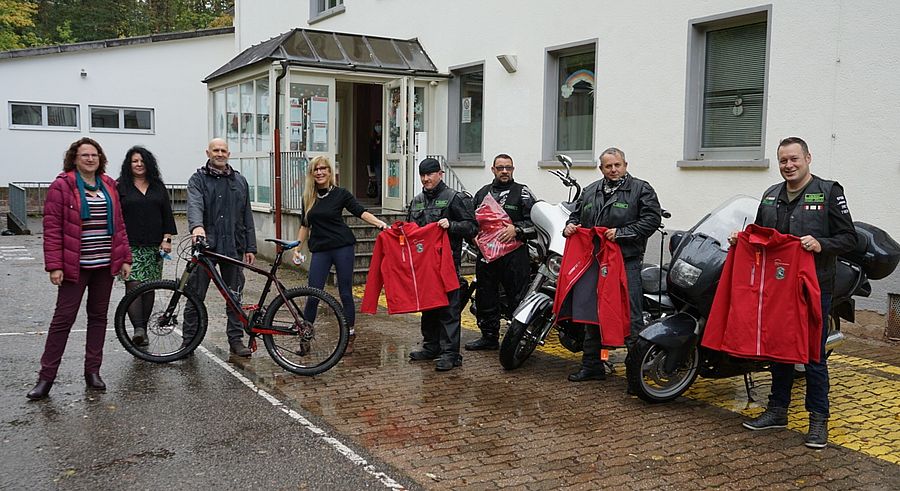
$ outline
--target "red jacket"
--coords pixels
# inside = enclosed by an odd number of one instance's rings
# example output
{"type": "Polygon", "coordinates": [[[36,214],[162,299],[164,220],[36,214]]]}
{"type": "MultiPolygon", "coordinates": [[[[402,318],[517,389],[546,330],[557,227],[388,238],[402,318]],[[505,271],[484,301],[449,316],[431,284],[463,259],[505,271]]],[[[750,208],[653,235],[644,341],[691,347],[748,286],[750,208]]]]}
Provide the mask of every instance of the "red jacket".
{"type": "MultiPolygon", "coordinates": [[[[559,275],[553,308],[554,314],[559,314],[563,302],[577,282],[590,266],[592,261],[596,261],[600,269],[597,287],[597,310],[603,346],[623,346],[625,337],[630,334],[630,303],[627,288],[627,278],[620,248],[616,243],[605,239],[603,233],[608,229],[604,227],[584,228],[579,227],[575,233],[567,239],[559,275]],[[600,241],[600,249],[596,256],[593,253],[593,241],[596,236],[600,241]]],[[[592,324],[596,322],[573,319],[572,321],[592,324]]]]}
{"type": "Polygon", "coordinates": [[[821,295],[816,274],[813,254],[802,249],[799,237],[779,233],[773,229],[752,224],[738,235],[738,243],[729,250],[702,339],[703,346],[739,357],[787,363],[807,363],[819,360],[823,322],[821,307],[821,295]]]}
{"type": "Polygon", "coordinates": [[[384,285],[389,314],[419,312],[447,306],[448,300],[447,293],[460,288],[448,234],[434,222],[421,227],[411,222],[397,222],[377,235],[360,312],[372,314],[376,312],[380,293],[384,285]]]}
{"type": "MultiPolygon", "coordinates": [[[[45,271],[63,270],[64,281],[78,282],[80,269],[82,223],[80,196],[77,187],[74,171],[60,173],[49,187],[44,206],[43,228],[44,238],[44,249],[45,271]]],[[[99,181],[103,184],[108,198],[112,200],[112,206],[114,231],[111,243],[111,260],[110,267],[112,275],[119,274],[124,263],[133,263],[115,180],[104,174],[98,174],[99,181]]]]}

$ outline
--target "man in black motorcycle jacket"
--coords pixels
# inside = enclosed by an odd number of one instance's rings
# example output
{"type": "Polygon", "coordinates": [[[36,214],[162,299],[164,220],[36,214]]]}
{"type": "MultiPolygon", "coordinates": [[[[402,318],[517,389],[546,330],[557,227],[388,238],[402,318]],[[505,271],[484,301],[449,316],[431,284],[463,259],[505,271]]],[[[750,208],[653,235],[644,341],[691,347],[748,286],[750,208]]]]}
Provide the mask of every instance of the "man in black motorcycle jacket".
{"type": "MultiPolygon", "coordinates": [[[[619,245],[624,260],[627,278],[630,307],[631,333],[625,341],[629,351],[643,326],[641,266],[648,238],[657,230],[661,223],[661,208],[655,191],[649,183],[631,176],[627,171],[627,163],[624,152],[617,148],[611,147],[601,152],[599,168],[605,177],[587,186],[576,204],[576,209],[571,215],[562,234],[567,237],[573,234],[578,226],[587,227],[607,227],[606,238],[619,245]]],[[[578,372],[569,375],[568,380],[576,382],[605,379],[605,368],[600,356],[602,342],[598,325],[585,324],[582,366],[578,372]]]]}
{"type": "MultiPolygon", "coordinates": [[[[415,223],[420,226],[435,222],[448,231],[452,251],[457,272],[459,275],[463,239],[471,238],[475,234],[477,226],[470,196],[462,192],[458,192],[448,187],[443,181],[443,172],[438,161],[432,158],[426,158],[419,164],[419,172],[424,191],[414,197],[410,204],[407,220],[415,223]]],[[[437,359],[436,370],[447,371],[462,364],[462,358],[460,354],[460,289],[448,293],[448,306],[423,312],[421,318],[421,329],[423,336],[422,350],[409,353],[413,361],[437,359]]]]}
{"type": "MultiPolygon", "coordinates": [[[[489,263],[479,255],[476,265],[477,286],[475,299],[478,325],[481,331],[481,337],[465,345],[465,350],[495,350],[499,348],[500,312],[500,289],[501,283],[507,296],[509,308],[517,307],[522,291],[527,285],[530,273],[530,259],[527,245],[522,245],[513,251],[489,263]]],[[[514,165],[512,157],[506,154],[499,154],[494,159],[491,170],[495,177],[493,181],[480,189],[474,196],[474,207],[476,211],[489,193],[504,209],[512,222],[499,238],[503,242],[518,240],[524,242],[536,236],[536,230],[530,218],[530,212],[535,199],[529,188],[523,184],[515,182],[513,178],[514,165]]]]}
{"type": "MultiPolygon", "coordinates": [[[[804,443],[809,448],[823,448],[827,445],[829,410],[829,374],[824,350],[827,336],[837,256],[855,249],[857,236],[842,188],[837,182],[824,180],[810,173],[809,168],[812,158],[805,141],[794,136],[780,141],[778,148],[779,169],[784,181],[770,187],[764,193],[757,212],[756,224],[776,229],[780,232],[800,237],[801,246],[815,255],[816,274],[821,291],[821,304],[823,319],[823,331],[820,361],[805,365],[806,383],[805,409],[809,412],[809,430],[804,443]]],[[[771,393],[766,411],[760,416],[743,424],[747,429],[756,430],[786,427],[794,373],[794,365],[773,362],[771,367],[772,377],[771,393]]],[[[736,232],[728,240],[733,245],[736,241],[736,232]]]]}

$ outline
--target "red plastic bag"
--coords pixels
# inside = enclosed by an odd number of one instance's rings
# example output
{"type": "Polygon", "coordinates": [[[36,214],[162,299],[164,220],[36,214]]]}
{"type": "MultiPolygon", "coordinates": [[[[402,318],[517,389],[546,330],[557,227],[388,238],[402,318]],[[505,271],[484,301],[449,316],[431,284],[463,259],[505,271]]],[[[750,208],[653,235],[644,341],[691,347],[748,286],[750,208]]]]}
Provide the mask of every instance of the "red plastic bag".
{"type": "Polygon", "coordinates": [[[485,261],[489,263],[513,251],[522,246],[523,242],[516,239],[506,242],[501,242],[499,238],[508,225],[512,224],[510,217],[489,192],[482,203],[476,211],[475,215],[480,230],[475,239],[485,261]]]}

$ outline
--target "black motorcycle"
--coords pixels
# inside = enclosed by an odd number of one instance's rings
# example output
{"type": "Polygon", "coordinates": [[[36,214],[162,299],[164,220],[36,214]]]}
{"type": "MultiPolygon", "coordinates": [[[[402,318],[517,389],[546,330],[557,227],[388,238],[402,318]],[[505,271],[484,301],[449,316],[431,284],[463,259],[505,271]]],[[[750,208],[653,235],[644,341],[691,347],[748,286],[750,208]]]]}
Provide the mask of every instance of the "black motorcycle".
{"type": "MultiPolygon", "coordinates": [[[[667,276],[668,293],[679,311],[653,322],[641,332],[633,353],[626,362],[627,382],[640,398],[651,403],[668,402],[680,396],[692,385],[698,375],[707,378],[722,378],[743,375],[748,396],[752,401],[753,373],[768,370],[769,362],[737,358],[700,345],[707,317],[710,311],[729,248],[727,239],[731,232],[742,229],[755,218],[759,200],[745,196],[738,196],[728,201],[706,216],[688,232],[673,234],[670,243],[672,258],[667,276]]],[[[844,339],[840,329],[840,319],[853,321],[855,312],[854,296],[866,297],[872,293],[868,279],[881,279],[891,274],[900,260],[900,246],[884,231],[863,222],[854,222],[859,238],[857,249],[838,258],[831,313],[827,313],[829,322],[826,344],[826,357],[844,339]]]]}

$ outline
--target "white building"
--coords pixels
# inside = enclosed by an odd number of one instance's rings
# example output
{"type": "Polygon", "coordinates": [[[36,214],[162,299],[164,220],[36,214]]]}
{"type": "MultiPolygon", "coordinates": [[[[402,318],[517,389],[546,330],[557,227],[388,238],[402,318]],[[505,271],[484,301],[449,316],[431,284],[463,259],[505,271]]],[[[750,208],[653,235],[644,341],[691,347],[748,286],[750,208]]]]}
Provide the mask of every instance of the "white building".
{"type": "Polygon", "coordinates": [[[0,187],[16,181],[50,181],[61,171],[64,152],[72,142],[83,136],[91,137],[101,144],[109,160],[107,173],[116,178],[127,149],[134,145],[144,145],[157,156],[165,181],[172,183],[185,183],[192,172],[205,161],[207,100],[202,78],[233,56],[233,27],[182,33],[166,34],[11,51],[0,53],[0,146],[4,154],[0,167],[0,187]]]}

